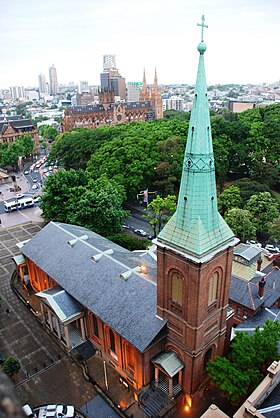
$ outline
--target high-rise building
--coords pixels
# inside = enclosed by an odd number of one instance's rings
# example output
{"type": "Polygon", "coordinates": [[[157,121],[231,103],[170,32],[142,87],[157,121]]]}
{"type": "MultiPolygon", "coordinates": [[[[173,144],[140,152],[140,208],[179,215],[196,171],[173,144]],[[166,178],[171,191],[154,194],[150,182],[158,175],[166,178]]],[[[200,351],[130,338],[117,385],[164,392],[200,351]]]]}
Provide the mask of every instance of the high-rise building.
{"type": "Polygon", "coordinates": [[[23,86],[14,86],[10,87],[10,93],[11,99],[18,100],[19,98],[23,98],[25,97],[24,88],[23,86]]]}
{"type": "Polygon", "coordinates": [[[109,54],[107,55],[103,55],[103,71],[106,72],[110,71],[111,70],[116,70],[116,56],[114,55],[109,54]]]}
{"type": "Polygon", "coordinates": [[[42,73],[38,76],[39,84],[39,92],[40,94],[44,94],[48,93],[47,88],[46,79],[44,74],[42,73]]]}
{"type": "Polygon", "coordinates": [[[80,81],[79,89],[79,93],[88,93],[90,92],[89,87],[89,85],[87,81],[80,81]]]}
{"type": "Polygon", "coordinates": [[[140,93],[140,92],[142,88],[142,82],[128,82],[126,86],[127,88],[127,102],[135,102],[139,101],[140,93]]]}
{"type": "Polygon", "coordinates": [[[58,92],[57,72],[57,71],[53,64],[50,68],[49,66],[49,70],[50,88],[50,94],[53,95],[57,94],[58,92]]]}

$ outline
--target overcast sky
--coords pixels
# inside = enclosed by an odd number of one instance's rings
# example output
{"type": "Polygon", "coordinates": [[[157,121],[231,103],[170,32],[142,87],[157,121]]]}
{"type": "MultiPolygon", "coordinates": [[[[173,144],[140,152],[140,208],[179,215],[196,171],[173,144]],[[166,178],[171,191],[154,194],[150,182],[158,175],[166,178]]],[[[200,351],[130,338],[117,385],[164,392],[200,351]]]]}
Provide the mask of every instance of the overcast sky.
{"type": "Polygon", "coordinates": [[[279,36],[280,0],[105,0],[1,0],[1,11],[0,40],[0,89],[15,85],[38,86],[38,74],[43,73],[49,78],[48,69],[53,63],[57,69],[58,82],[66,84],[70,81],[86,80],[91,84],[99,84],[102,70],[102,56],[108,53],[115,54],[119,73],[129,81],[142,81],[143,69],[146,69],[147,82],[152,84],[156,65],[159,84],[178,83],[195,84],[199,53],[196,48],[200,40],[201,30],[196,26],[204,13],[207,26],[204,37],[208,48],[205,54],[206,74],[208,84],[276,82],[280,80],[279,36]]]}

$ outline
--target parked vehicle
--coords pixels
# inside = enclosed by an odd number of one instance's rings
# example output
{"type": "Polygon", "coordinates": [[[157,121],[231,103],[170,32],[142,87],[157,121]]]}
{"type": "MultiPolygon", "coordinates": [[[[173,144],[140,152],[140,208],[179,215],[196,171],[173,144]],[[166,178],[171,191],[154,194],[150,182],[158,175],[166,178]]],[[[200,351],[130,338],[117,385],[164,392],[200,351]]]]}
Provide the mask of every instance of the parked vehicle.
{"type": "Polygon", "coordinates": [[[37,185],[39,184],[35,184],[31,186],[33,187],[30,189],[34,190],[37,190],[39,186],[37,185]]]}
{"type": "Polygon", "coordinates": [[[271,244],[266,244],[265,249],[266,250],[273,253],[280,253],[280,249],[277,247],[271,244]]]}
{"type": "Polygon", "coordinates": [[[258,242],[253,240],[249,240],[249,242],[247,239],[246,244],[247,244],[256,246],[260,248],[262,247],[261,243],[258,242]]]}
{"type": "Polygon", "coordinates": [[[135,229],[134,232],[135,233],[141,236],[146,237],[147,233],[142,229],[135,229]]]}
{"type": "Polygon", "coordinates": [[[34,206],[34,203],[32,198],[21,198],[18,202],[18,200],[9,201],[4,201],[4,208],[6,212],[10,212],[27,208],[34,206]]]}

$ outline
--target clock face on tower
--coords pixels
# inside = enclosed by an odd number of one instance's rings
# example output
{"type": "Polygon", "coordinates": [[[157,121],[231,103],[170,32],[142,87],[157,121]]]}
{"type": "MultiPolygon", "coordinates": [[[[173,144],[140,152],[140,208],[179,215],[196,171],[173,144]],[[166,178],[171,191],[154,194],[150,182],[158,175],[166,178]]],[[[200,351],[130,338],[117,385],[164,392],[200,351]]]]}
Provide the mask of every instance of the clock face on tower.
{"type": "Polygon", "coordinates": [[[122,117],[122,115],[120,114],[117,115],[117,120],[120,121],[121,121],[122,117]]]}

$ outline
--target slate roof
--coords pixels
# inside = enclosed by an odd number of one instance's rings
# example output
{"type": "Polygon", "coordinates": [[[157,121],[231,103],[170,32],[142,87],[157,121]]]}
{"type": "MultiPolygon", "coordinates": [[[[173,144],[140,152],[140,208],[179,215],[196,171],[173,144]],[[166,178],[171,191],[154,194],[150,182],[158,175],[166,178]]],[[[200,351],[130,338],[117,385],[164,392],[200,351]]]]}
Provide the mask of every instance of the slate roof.
{"type": "Polygon", "coordinates": [[[272,307],[276,303],[280,297],[280,271],[278,268],[274,268],[271,272],[264,277],[266,283],[264,289],[264,294],[262,299],[259,298],[258,293],[258,283],[262,277],[255,276],[252,280],[248,281],[232,275],[230,285],[230,292],[229,299],[246,307],[253,310],[257,310],[261,305],[268,307],[272,307]]]}
{"type": "MultiPolygon", "coordinates": [[[[86,113],[93,112],[91,113],[101,112],[105,112],[105,108],[102,104],[99,104],[95,105],[85,105],[73,106],[69,108],[69,111],[73,113],[73,114],[86,113]]],[[[148,101],[139,101],[137,102],[130,102],[122,104],[126,110],[132,110],[137,109],[150,108],[150,102],[148,101]]],[[[107,111],[114,111],[114,107],[115,105],[116,104],[112,103],[108,105],[108,107],[107,111]]]]}
{"type": "Polygon", "coordinates": [[[27,119],[23,119],[19,120],[15,120],[9,121],[10,122],[4,121],[0,122],[0,131],[3,133],[5,131],[9,124],[15,129],[22,128],[26,128],[26,127],[35,129],[34,125],[31,120],[27,119]]]}
{"type": "Polygon", "coordinates": [[[258,408],[258,411],[261,411],[261,414],[266,418],[279,418],[280,414],[280,385],[278,382],[278,384],[270,394],[258,408]],[[262,410],[268,408],[272,409],[269,411],[264,411],[262,410]]]}
{"type": "Polygon", "coordinates": [[[234,333],[238,332],[248,332],[249,335],[253,334],[254,331],[256,327],[262,328],[267,319],[269,319],[273,321],[273,322],[278,321],[280,320],[280,310],[277,308],[273,308],[269,309],[264,307],[262,308],[261,308],[259,312],[253,316],[248,318],[236,327],[234,329],[234,333]]]}
{"type": "Polygon", "coordinates": [[[84,307],[79,303],[72,297],[63,289],[58,286],[38,293],[36,295],[46,300],[48,304],[58,316],[61,322],[65,322],[79,314],[84,311],[84,307]]]}
{"type": "Polygon", "coordinates": [[[252,283],[238,277],[232,275],[230,283],[230,290],[229,299],[243,306],[255,311],[264,303],[264,299],[260,299],[258,296],[258,292],[259,286],[256,284],[252,284],[252,283]]]}
{"type": "Polygon", "coordinates": [[[166,321],[156,317],[157,289],[156,282],[156,261],[151,257],[143,258],[137,253],[130,252],[95,233],[79,226],[51,222],[22,247],[22,253],[44,271],[81,304],[86,307],[139,350],[143,352],[165,326],[166,321]],[[114,254],[105,254],[95,263],[91,257],[113,248],[114,254]],[[89,236],[87,240],[79,240],[72,246],[68,245],[68,241],[85,235],[89,236]],[[127,280],[121,280],[119,276],[128,271],[131,272],[127,280]],[[140,264],[145,265],[146,274],[132,269],[138,269],[140,264]]]}

